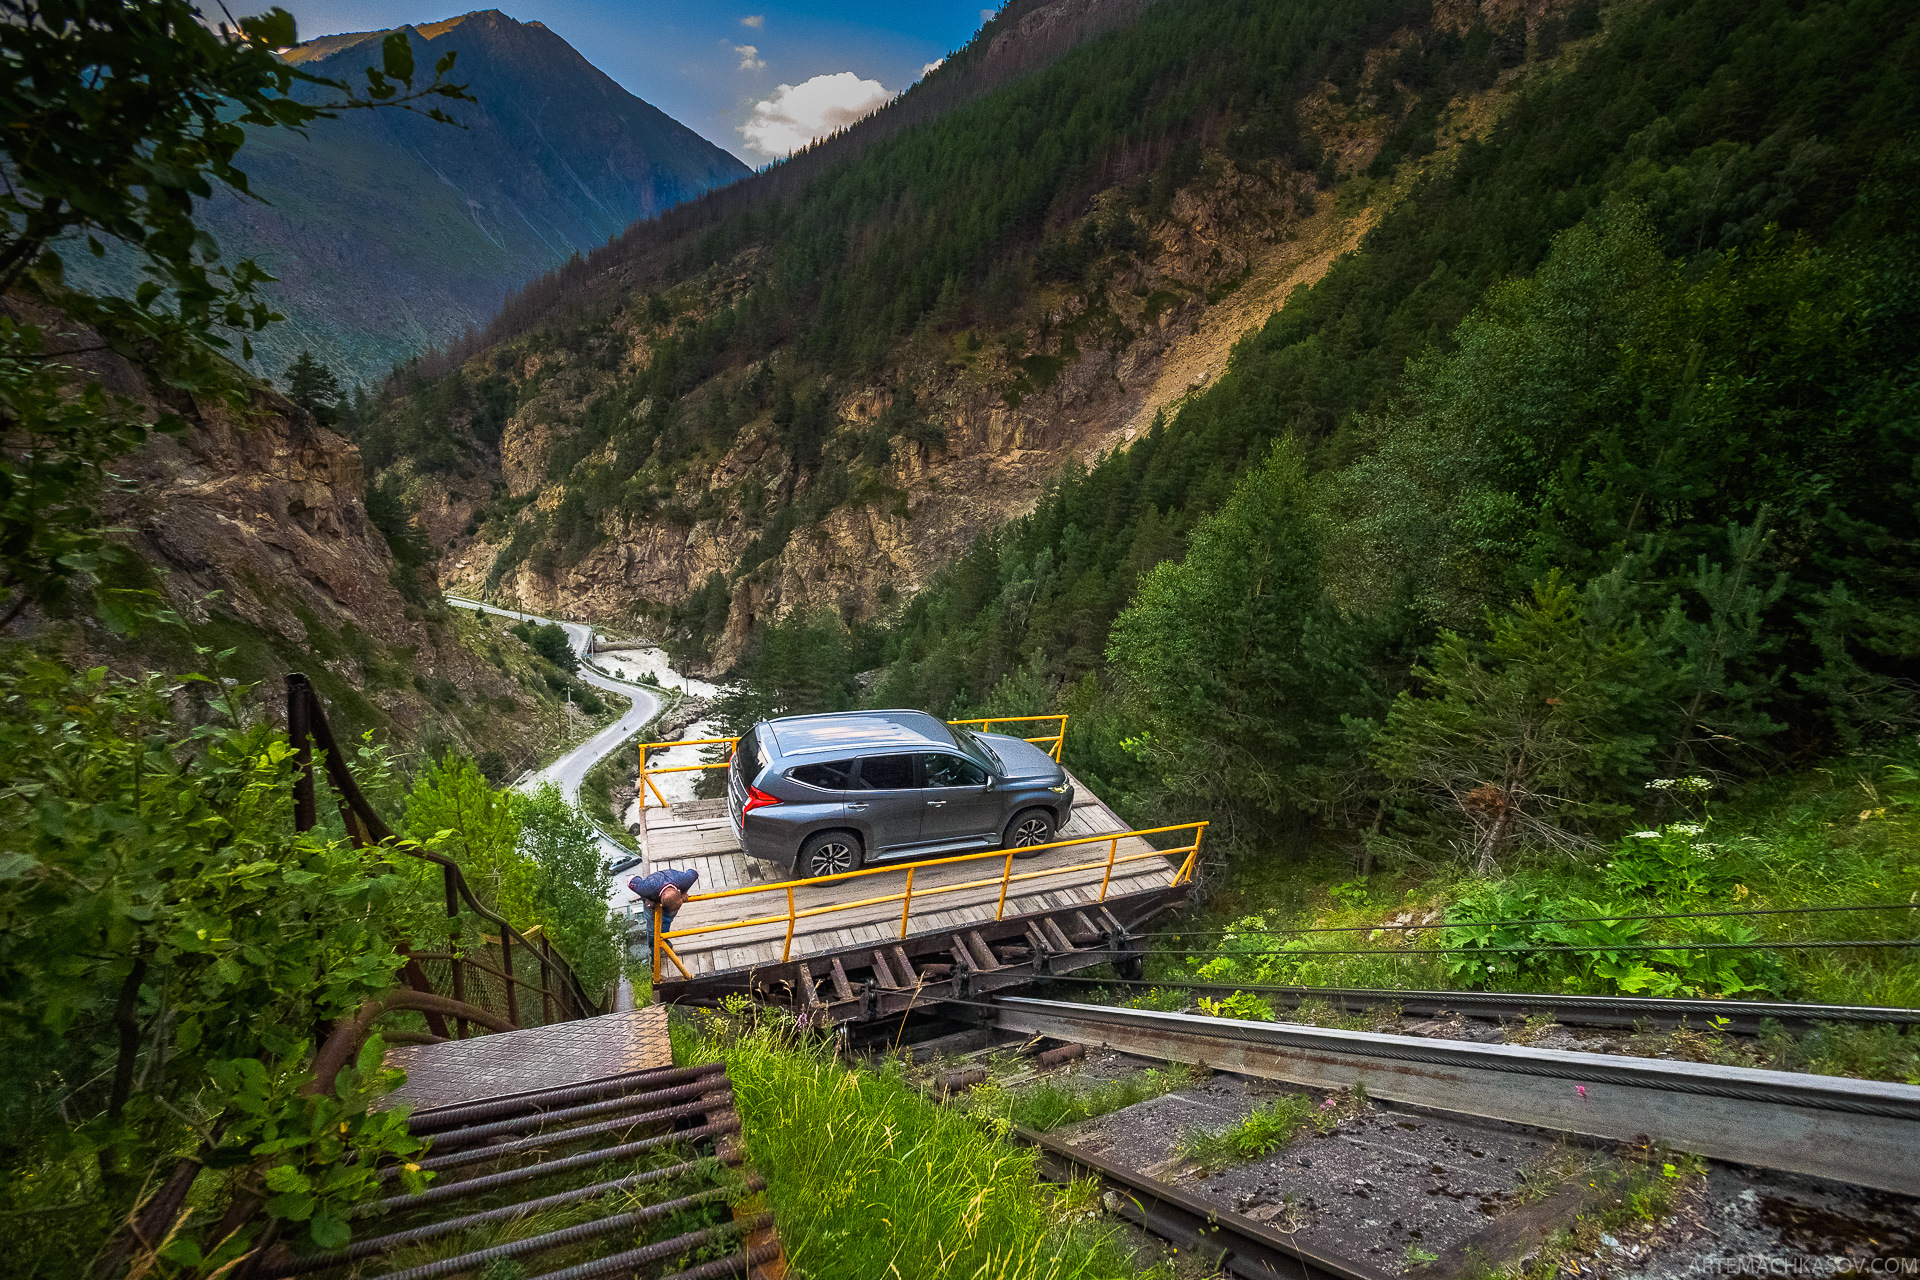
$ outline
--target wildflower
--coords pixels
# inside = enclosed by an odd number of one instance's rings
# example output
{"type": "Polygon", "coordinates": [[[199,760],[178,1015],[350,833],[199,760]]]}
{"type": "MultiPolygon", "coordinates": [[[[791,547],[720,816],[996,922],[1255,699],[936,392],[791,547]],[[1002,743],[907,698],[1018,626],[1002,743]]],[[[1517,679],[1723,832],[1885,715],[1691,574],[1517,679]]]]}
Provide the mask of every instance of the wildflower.
{"type": "Polygon", "coordinates": [[[1656,839],[1660,838],[1660,832],[1651,830],[1643,830],[1632,833],[1629,838],[1635,838],[1656,839]]]}
{"type": "Polygon", "coordinates": [[[1677,823],[1670,826],[1668,830],[1673,833],[1685,835],[1696,835],[1704,832],[1704,826],[1696,823],[1677,823]]]}
{"type": "Polygon", "coordinates": [[[1586,1097],[1586,1086],[1582,1085],[1575,1085],[1574,1087],[1577,1094],[1583,1101],[1586,1097]]]}

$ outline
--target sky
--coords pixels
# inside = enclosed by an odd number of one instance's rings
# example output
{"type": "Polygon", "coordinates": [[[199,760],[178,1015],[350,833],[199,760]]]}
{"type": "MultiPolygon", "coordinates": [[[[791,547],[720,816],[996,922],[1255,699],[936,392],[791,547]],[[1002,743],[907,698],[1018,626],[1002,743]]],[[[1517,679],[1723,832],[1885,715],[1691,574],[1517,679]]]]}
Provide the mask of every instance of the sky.
{"type": "Polygon", "coordinates": [[[300,39],[439,21],[484,7],[496,7],[519,22],[542,22],[625,88],[756,168],[862,116],[918,80],[931,65],[965,44],[994,10],[978,0],[843,0],[839,3],[759,0],[746,6],[682,0],[515,0],[495,5],[475,0],[279,0],[298,20],[300,39]]]}

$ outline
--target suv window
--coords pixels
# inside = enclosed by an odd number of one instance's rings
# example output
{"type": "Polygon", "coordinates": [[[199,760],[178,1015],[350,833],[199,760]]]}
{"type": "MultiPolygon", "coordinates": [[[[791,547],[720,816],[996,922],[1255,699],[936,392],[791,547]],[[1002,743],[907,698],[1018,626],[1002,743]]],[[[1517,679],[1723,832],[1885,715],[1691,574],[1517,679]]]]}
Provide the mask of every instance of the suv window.
{"type": "Polygon", "coordinates": [[[970,761],[944,753],[928,753],[921,756],[925,785],[929,787],[983,787],[987,780],[985,771],[970,761]]]}
{"type": "Polygon", "coordinates": [[[840,791],[854,789],[853,772],[854,763],[848,760],[803,765],[790,770],[787,776],[794,781],[827,790],[840,791]]]}
{"type": "Polygon", "coordinates": [[[758,775],[762,766],[756,738],[756,731],[751,730],[738,740],[733,755],[733,770],[740,778],[743,783],[751,784],[758,775]]]}
{"type": "Polygon", "coordinates": [[[899,754],[863,758],[859,763],[859,782],[864,789],[879,790],[911,789],[915,786],[912,754],[899,754]]]}

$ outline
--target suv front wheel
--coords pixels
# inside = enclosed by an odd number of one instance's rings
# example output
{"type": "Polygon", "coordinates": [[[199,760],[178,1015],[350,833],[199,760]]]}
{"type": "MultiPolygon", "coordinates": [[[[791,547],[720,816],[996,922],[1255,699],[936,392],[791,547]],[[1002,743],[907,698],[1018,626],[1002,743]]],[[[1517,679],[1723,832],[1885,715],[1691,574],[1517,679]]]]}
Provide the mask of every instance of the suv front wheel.
{"type": "Polygon", "coordinates": [[[799,875],[803,878],[815,878],[858,870],[862,862],[862,848],[858,837],[847,832],[832,831],[817,833],[806,840],[801,847],[796,863],[799,875]]]}
{"type": "MultiPolygon", "coordinates": [[[[1001,843],[1003,849],[1026,850],[1033,846],[1044,845],[1053,842],[1056,828],[1053,818],[1047,811],[1040,809],[1029,809],[1016,814],[1006,829],[1001,843]]],[[[1015,857],[1024,858],[1037,856],[1037,851],[1015,853],[1015,857]]]]}

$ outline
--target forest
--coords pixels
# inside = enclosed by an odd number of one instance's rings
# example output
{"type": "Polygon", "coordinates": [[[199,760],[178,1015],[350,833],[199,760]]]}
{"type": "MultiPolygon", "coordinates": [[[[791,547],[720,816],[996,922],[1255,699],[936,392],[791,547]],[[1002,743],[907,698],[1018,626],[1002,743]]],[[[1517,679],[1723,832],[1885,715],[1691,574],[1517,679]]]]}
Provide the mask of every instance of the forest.
{"type": "Polygon", "coordinates": [[[855,686],[780,673],[886,671],[869,701],[963,713],[1075,711],[1073,756],[1083,777],[1142,821],[1211,814],[1243,845],[1334,833],[1356,861],[1445,850],[1486,871],[1523,849],[1605,841],[1660,805],[1648,782],[1700,775],[1730,785],[1864,746],[1901,750],[1916,725],[1916,349],[1915,236],[1901,205],[1918,181],[1914,16],[1892,5],[1676,2],[1617,7],[1580,70],[1529,88],[1492,138],[1426,178],[1352,253],[1239,345],[1228,373],[1130,448],[1062,476],[1031,515],[982,540],[880,633],[797,618],[769,632],[743,667],[759,708],[851,700],[855,686]]]}

